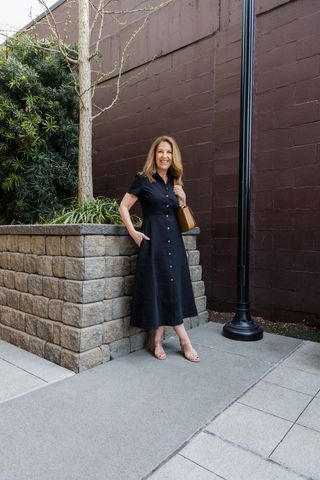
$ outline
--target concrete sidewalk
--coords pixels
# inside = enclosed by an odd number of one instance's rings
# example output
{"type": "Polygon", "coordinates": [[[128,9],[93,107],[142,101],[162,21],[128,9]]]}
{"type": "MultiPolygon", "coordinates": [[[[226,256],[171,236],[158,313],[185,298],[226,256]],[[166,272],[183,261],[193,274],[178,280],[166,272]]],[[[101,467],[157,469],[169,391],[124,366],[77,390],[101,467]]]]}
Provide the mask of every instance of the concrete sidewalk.
{"type": "MultiPolygon", "coordinates": [[[[267,334],[262,341],[253,343],[237,342],[221,337],[221,326],[210,323],[189,332],[202,358],[201,364],[192,364],[178,354],[178,343],[175,338],[165,341],[168,358],[164,361],[158,361],[146,351],[140,351],[74,376],[69,377],[10,400],[8,394],[0,405],[0,480],[89,480],[93,479],[114,480],[138,480],[149,478],[156,480],[215,480],[271,480],[320,479],[320,394],[320,344],[267,334]]],[[[3,341],[0,345],[0,359],[8,363],[3,350],[7,345],[3,341]]],[[[10,365],[15,365],[11,350],[10,365]]],[[[19,383],[18,376],[12,379],[12,383],[19,383]]],[[[22,350],[16,349],[18,358],[22,350]]]]}

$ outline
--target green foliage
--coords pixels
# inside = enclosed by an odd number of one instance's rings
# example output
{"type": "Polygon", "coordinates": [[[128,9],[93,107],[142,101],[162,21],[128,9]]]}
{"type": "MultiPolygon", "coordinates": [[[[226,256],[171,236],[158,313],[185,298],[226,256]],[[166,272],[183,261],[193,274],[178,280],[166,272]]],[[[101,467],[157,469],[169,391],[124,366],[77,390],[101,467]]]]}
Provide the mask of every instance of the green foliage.
{"type": "MultiPolygon", "coordinates": [[[[101,224],[105,223],[112,224],[123,224],[119,212],[119,205],[116,200],[104,197],[97,197],[86,202],[83,206],[78,206],[77,200],[73,200],[70,205],[64,208],[60,211],[54,212],[52,217],[41,219],[41,223],[58,224],[69,224],[90,223],[101,224]]],[[[132,215],[131,218],[134,225],[139,226],[141,225],[141,221],[139,217],[132,215]]]]}
{"type": "Polygon", "coordinates": [[[49,215],[51,211],[61,209],[66,203],[67,199],[75,195],[77,190],[78,124],[78,102],[75,90],[73,77],[63,56],[55,51],[55,44],[53,40],[38,40],[34,37],[21,35],[8,40],[5,45],[0,46],[0,223],[34,223],[41,217],[49,215]]]}

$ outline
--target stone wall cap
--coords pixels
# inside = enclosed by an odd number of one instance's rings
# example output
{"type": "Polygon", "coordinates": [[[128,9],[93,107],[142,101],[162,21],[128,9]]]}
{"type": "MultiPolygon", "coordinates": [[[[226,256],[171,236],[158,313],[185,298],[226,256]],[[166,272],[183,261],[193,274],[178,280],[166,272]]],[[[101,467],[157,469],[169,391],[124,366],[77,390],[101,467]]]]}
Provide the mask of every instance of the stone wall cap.
{"type": "MultiPolygon", "coordinates": [[[[99,224],[74,224],[70,225],[56,224],[35,224],[33,225],[0,225],[0,235],[47,235],[47,236],[51,235],[55,236],[60,235],[64,236],[98,235],[107,235],[112,236],[117,235],[124,236],[128,235],[126,228],[121,225],[99,224]]],[[[199,235],[200,229],[197,227],[187,232],[183,233],[184,236],[193,235],[199,235]]]]}

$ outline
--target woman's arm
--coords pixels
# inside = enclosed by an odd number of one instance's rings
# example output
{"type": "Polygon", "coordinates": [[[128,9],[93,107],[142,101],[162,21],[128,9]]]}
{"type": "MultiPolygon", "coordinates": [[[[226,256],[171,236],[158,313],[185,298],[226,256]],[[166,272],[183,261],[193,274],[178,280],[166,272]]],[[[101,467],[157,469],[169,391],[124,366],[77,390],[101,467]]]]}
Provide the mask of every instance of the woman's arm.
{"type": "Polygon", "coordinates": [[[119,211],[122,220],[127,229],[129,234],[133,239],[138,246],[140,246],[143,239],[150,240],[145,234],[135,229],[132,223],[129,211],[139,198],[131,193],[126,193],[123,198],[120,204],[119,211]]]}
{"type": "Polygon", "coordinates": [[[174,185],[173,190],[178,199],[179,203],[179,206],[185,206],[186,204],[186,195],[181,185],[174,185]]]}

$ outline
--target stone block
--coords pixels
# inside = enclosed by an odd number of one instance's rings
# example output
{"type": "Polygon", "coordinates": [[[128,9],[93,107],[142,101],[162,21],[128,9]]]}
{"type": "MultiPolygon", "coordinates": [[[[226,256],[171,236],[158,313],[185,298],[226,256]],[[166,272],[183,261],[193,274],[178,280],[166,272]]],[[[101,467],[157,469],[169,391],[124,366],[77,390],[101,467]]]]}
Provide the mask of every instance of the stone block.
{"type": "Polygon", "coordinates": [[[139,333],[143,331],[143,330],[137,327],[133,326],[130,325],[130,316],[126,316],[123,320],[124,324],[124,335],[125,337],[138,334],[139,333]]]}
{"type": "Polygon", "coordinates": [[[33,314],[33,302],[34,296],[28,293],[22,293],[24,292],[20,293],[20,299],[19,308],[24,312],[28,313],[33,314]]]}
{"type": "Polygon", "coordinates": [[[110,257],[110,256],[105,258],[105,273],[106,277],[110,277],[123,276],[129,275],[131,266],[130,263],[130,257],[126,256],[110,257]]]}
{"type": "Polygon", "coordinates": [[[16,235],[9,234],[7,237],[6,248],[8,252],[18,252],[18,236],[16,235]]]}
{"type": "Polygon", "coordinates": [[[114,256],[119,255],[119,237],[117,236],[106,236],[105,239],[105,255],[108,256],[114,256]]]}
{"type": "Polygon", "coordinates": [[[102,301],[104,300],[105,290],[105,280],[103,279],[100,279],[96,280],[86,280],[83,284],[83,303],[89,303],[102,301]]]}
{"type": "Polygon", "coordinates": [[[79,372],[81,372],[87,370],[96,366],[102,363],[102,353],[101,348],[98,347],[79,354],[79,372]]]}
{"type": "Polygon", "coordinates": [[[110,346],[105,344],[106,345],[101,345],[100,350],[101,348],[102,356],[102,362],[105,363],[109,361],[110,361],[111,357],[110,348],[110,346]]]}
{"type": "Polygon", "coordinates": [[[120,319],[112,321],[106,322],[102,325],[102,332],[103,336],[102,339],[102,343],[107,344],[108,344],[116,340],[118,340],[124,337],[124,326],[123,319],[120,319]]]}
{"type": "Polygon", "coordinates": [[[107,322],[112,320],[112,300],[110,299],[111,300],[106,300],[103,302],[104,310],[104,321],[106,321],[107,322]]]}
{"type": "Polygon", "coordinates": [[[197,250],[190,250],[188,251],[187,252],[188,262],[190,266],[193,265],[199,265],[200,259],[200,252],[197,250]]]}
{"type": "Polygon", "coordinates": [[[64,302],[61,300],[54,299],[50,299],[49,302],[49,309],[48,314],[50,319],[57,321],[62,321],[62,309],[64,302]]]}
{"type": "Polygon", "coordinates": [[[45,297],[36,295],[34,295],[33,298],[33,306],[32,313],[37,316],[44,318],[48,318],[49,303],[49,299],[45,297]]]}
{"type": "Polygon", "coordinates": [[[59,299],[60,297],[60,293],[61,283],[64,281],[57,278],[51,277],[43,277],[43,296],[47,297],[51,299],[59,299]]]}
{"type": "Polygon", "coordinates": [[[62,349],[60,346],[47,342],[45,346],[45,351],[44,358],[56,364],[60,365],[61,361],[61,353],[62,349]]]}
{"type": "Polygon", "coordinates": [[[46,251],[46,247],[45,236],[38,235],[34,235],[32,236],[31,237],[31,253],[37,255],[45,255],[46,251]]]}
{"type": "Polygon", "coordinates": [[[192,285],[194,296],[195,297],[199,297],[204,295],[205,293],[205,286],[203,281],[199,281],[197,282],[193,282],[192,285]]]}
{"type": "Polygon", "coordinates": [[[64,284],[63,291],[63,299],[68,302],[77,303],[82,303],[83,301],[83,282],[79,281],[71,280],[66,280],[62,283],[64,284]]]}
{"type": "Polygon", "coordinates": [[[10,254],[7,252],[1,252],[0,255],[0,268],[4,269],[8,269],[8,259],[10,254]]]}
{"type": "Polygon", "coordinates": [[[19,235],[18,240],[18,250],[20,253],[24,253],[27,254],[31,253],[31,236],[29,235],[19,235]]]}
{"type": "Polygon", "coordinates": [[[127,354],[130,353],[130,342],[128,338],[122,338],[124,339],[117,340],[109,344],[110,348],[111,359],[114,359],[127,354]]]}
{"type": "Polygon", "coordinates": [[[46,341],[37,337],[30,336],[29,343],[29,351],[43,358],[44,358],[45,353],[45,349],[46,341]]]}
{"type": "Polygon", "coordinates": [[[47,236],[45,242],[46,240],[46,254],[52,256],[57,256],[61,255],[60,242],[60,236],[47,236]]]}
{"type": "Polygon", "coordinates": [[[19,331],[15,332],[16,338],[16,345],[21,348],[25,350],[29,351],[30,335],[29,335],[26,333],[21,331],[17,332],[19,331]]]}
{"type": "Polygon", "coordinates": [[[105,279],[105,291],[104,293],[105,299],[115,298],[116,297],[123,296],[125,293],[125,281],[124,277],[110,277],[105,279]]]}
{"type": "Polygon", "coordinates": [[[67,256],[76,257],[83,257],[84,255],[84,237],[82,236],[66,236],[65,239],[66,254],[67,256]]]}
{"type": "Polygon", "coordinates": [[[25,255],[24,260],[24,271],[30,274],[33,274],[37,272],[37,256],[35,255],[25,255]]]}
{"type": "Polygon", "coordinates": [[[124,295],[131,296],[133,291],[134,277],[134,275],[129,275],[124,278],[125,285],[124,290],[124,295]]]}
{"type": "Polygon", "coordinates": [[[27,280],[27,285],[29,293],[37,295],[42,295],[43,289],[43,278],[40,276],[36,274],[29,274],[27,280]]]}
{"type": "Polygon", "coordinates": [[[86,235],[84,238],[84,256],[87,257],[91,257],[104,256],[106,247],[105,244],[105,239],[104,235],[86,235]]]}
{"type": "Polygon", "coordinates": [[[80,352],[80,344],[81,330],[82,329],[69,326],[63,325],[61,329],[61,346],[69,350],[71,350],[75,352],[80,352]]]}
{"type": "Polygon", "coordinates": [[[29,335],[36,336],[37,334],[37,325],[38,317],[29,314],[25,314],[25,329],[26,333],[31,334],[29,335]]]}
{"type": "Polygon", "coordinates": [[[1,340],[5,341],[9,343],[12,343],[10,342],[11,338],[11,335],[13,330],[8,327],[4,325],[0,324],[0,336],[1,340]]]}
{"type": "Polygon", "coordinates": [[[6,252],[7,250],[7,236],[5,235],[0,235],[0,252],[6,252]]]}
{"type": "Polygon", "coordinates": [[[61,341],[61,336],[62,324],[57,322],[53,322],[53,343],[59,345],[60,345],[61,341]]]}
{"type": "Polygon", "coordinates": [[[77,373],[79,372],[79,363],[80,355],[78,354],[62,348],[61,351],[61,355],[60,359],[61,363],[61,366],[77,373]]]}
{"type": "Polygon", "coordinates": [[[105,263],[104,258],[98,257],[90,257],[84,259],[85,268],[84,269],[84,278],[88,280],[91,279],[97,279],[104,278],[105,276],[105,263]]]}
{"type": "Polygon", "coordinates": [[[3,275],[3,271],[0,266],[0,285],[1,287],[4,286],[3,275]]]}
{"type": "Polygon", "coordinates": [[[202,311],[204,312],[200,312],[198,316],[199,320],[199,325],[202,325],[208,322],[209,320],[209,318],[208,311],[202,311]]]}
{"type": "Polygon", "coordinates": [[[19,291],[7,289],[6,301],[8,306],[10,307],[18,310],[19,309],[20,293],[19,291]]]}
{"type": "Polygon", "coordinates": [[[130,314],[131,304],[131,297],[127,297],[123,296],[125,297],[119,297],[112,300],[112,316],[113,320],[117,319],[121,317],[124,317],[130,314]]]}
{"type": "Polygon", "coordinates": [[[206,296],[202,296],[195,299],[196,306],[197,308],[198,314],[206,310],[206,306],[207,300],[206,296]]]}
{"type": "Polygon", "coordinates": [[[186,250],[196,250],[196,236],[192,235],[185,236],[184,234],[183,239],[186,250]]]}
{"type": "Polygon", "coordinates": [[[200,281],[202,277],[202,268],[199,264],[198,266],[190,266],[190,272],[191,280],[194,282],[200,281]]]}
{"type": "Polygon", "coordinates": [[[52,265],[52,257],[48,256],[38,256],[37,261],[37,273],[44,276],[53,276],[52,265]]]}
{"type": "Polygon", "coordinates": [[[8,270],[4,270],[3,273],[3,283],[6,288],[13,289],[15,288],[15,272],[8,270]]]}
{"type": "Polygon", "coordinates": [[[80,329],[64,325],[61,330],[61,346],[75,352],[81,352],[86,351],[101,345],[102,343],[102,325],[96,325],[89,327],[80,329]]]}
{"type": "Polygon", "coordinates": [[[118,236],[119,248],[119,254],[122,255],[132,255],[137,253],[138,249],[138,247],[134,241],[130,236],[120,236],[119,238],[118,236]]]}
{"type": "Polygon", "coordinates": [[[67,279],[78,280],[83,280],[85,277],[85,269],[84,258],[78,258],[66,257],[65,260],[65,276],[67,279]]]}
{"type": "Polygon", "coordinates": [[[53,343],[53,323],[52,321],[41,318],[39,318],[37,322],[37,336],[42,339],[50,342],[53,343]]]}
{"type": "Polygon", "coordinates": [[[2,307],[1,310],[1,322],[2,324],[17,330],[25,331],[25,314],[22,312],[12,309],[14,308],[6,307],[2,307]]]}
{"type": "Polygon", "coordinates": [[[192,329],[193,328],[200,326],[199,325],[199,317],[197,316],[192,317],[190,318],[191,322],[192,329]]]}
{"type": "Polygon", "coordinates": [[[0,289],[0,305],[1,305],[5,306],[7,302],[6,299],[7,299],[7,295],[8,289],[5,289],[7,288],[1,286],[0,289]]]}
{"type": "Polygon", "coordinates": [[[62,256],[66,256],[66,236],[61,236],[60,239],[60,246],[61,254],[62,256]]]}
{"type": "Polygon", "coordinates": [[[186,330],[190,330],[192,327],[192,322],[191,318],[186,318],[182,321],[184,322],[184,327],[185,325],[186,330]]]}
{"type": "Polygon", "coordinates": [[[23,271],[24,267],[24,254],[20,253],[10,253],[8,256],[8,268],[9,270],[13,270],[17,272],[19,272],[23,271]]]}
{"type": "Polygon", "coordinates": [[[28,292],[28,274],[27,274],[23,272],[17,272],[15,275],[15,289],[19,291],[26,292],[28,292]]]}
{"type": "Polygon", "coordinates": [[[83,305],[81,304],[69,303],[65,302],[63,306],[62,311],[62,319],[63,323],[69,325],[77,327],[84,327],[93,325],[103,323],[104,319],[104,303],[100,302],[83,305]]]}
{"type": "Polygon", "coordinates": [[[132,352],[145,348],[146,345],[148,340],[148,334],[145,332],[143,332],[138,334],[130,336],[129,340],[130,342],[130,351],[132,352]]]}
{"type": "Polygon", "coordinates": [[[62,278],[65,277],[65,257],[61,257],[57,256],[52,258],[52,268],[53,276],[62,278]]]}

